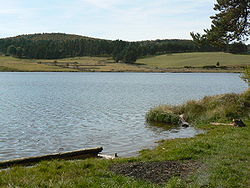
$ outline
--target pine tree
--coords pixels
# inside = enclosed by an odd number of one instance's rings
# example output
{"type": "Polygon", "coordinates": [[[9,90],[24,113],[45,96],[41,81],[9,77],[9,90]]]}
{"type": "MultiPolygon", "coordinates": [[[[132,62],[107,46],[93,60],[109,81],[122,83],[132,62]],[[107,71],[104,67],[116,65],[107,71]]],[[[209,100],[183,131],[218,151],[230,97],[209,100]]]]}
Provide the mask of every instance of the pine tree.
{"type": "MultiPolygon", "coordinates": [[[[246,40],[247,38],[250,34],[250,0],[217,0],[217,4],[216,5],[215,3],[214,10],[218,12],[218,13],[211,17],[212,21],[211,29],[208,29],[204,30],[206,34],[201,37],[202,38],[206,38],[209,42],[215,46],[223,47],[232,41],[238,40],[236,41],[246,40]]],[[[191,36],[195,39],[196,34],[191,36]]]]}

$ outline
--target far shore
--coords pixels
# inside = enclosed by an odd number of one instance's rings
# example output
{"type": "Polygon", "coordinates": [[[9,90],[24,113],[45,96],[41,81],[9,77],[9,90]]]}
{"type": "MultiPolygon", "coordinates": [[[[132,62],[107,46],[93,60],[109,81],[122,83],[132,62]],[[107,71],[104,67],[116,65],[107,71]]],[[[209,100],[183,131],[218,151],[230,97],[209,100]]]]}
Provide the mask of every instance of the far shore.
{"type": "Polygon", "coordinates": [[[0,56],[0,72],[149,72],[162,73],[166,72],[177,73],[242,73],[247,66],[250,66],[250,55],[242,55],[219,52],[195,52],[193,53],[180,53],[166,54],[147,57],[144,57],[131,64],[119,63],[115,62],[112,57],[76,57],[60,59],[21,59],[9,56],[0,56]]]}

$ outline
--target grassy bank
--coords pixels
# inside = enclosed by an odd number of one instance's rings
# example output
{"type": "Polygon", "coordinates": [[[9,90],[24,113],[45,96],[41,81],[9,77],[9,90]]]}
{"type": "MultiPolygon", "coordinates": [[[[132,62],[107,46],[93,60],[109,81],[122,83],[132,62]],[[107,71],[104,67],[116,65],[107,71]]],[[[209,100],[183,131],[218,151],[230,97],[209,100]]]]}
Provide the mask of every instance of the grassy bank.
{"type": "MultiPolygon", "coordinates": [[[[3,187],[118,187],[160,187],[164,186],[169,187],[250,187],[249,177],[250,173],[250,143],[249,138],[250,130],[248,121],[248,127],[244,128],[238,128],[226,126],[198,125],[198,127],[206,130],[207,134],[202,134],[194,138],[184,139],[177,139],[162,141],[156,149],[152,150],[144,150],[138,158],[118,159],[112,161],[96,159],[89,159],[81,161],[61,161],[43,162],[32,168],[17,167],[4,171],[0,172],[0,186],[3,187]],[[160,185],[155,184],[142,180],[127,176],[123,176],[115,173],[110,170],[110,166],[117,164],[128,164],[140,161],[169,161],[177,160],[182,162],[191,161],[201,162],[201,166],[188,176],[184,178],[180,178],[177,174],[167,182],[160,185]]],[[[149,171],[144,172],[149,174],[149,171]]],[[[164,172],[161,173],[164,177],[164,172]]]]}
{"type": "MultiPolygon", "coordinates": [[[[184,113],[191,122],[196,122],[196,127],[205,130],[205,133],[192,138],[180,139],[176,139],[160,141],[158,147],[152,150],[147,149],[140,152],[140,156],[131,158],[110,160],[92,159],[73,161],[60,161],[42,162],[32,168],[16,167],[6,170],[0,172],[0,187],[179,187],[250,187],[250,142],[249,138],[250,132],[249,110],[250,92],[249,90],[242,94],[232,94],[207,97],[202,100],[189,102],[181,106],[178,111],[174,111],[175,107],[164,106],[162,113],[172,111],[171,113],[184,113]],[[166,161],[175,163],[186,164],[184,163],[196,164],[191,173],[188,173],[184,176],[180,176],[181,173],[173,173],[169,179],[165,180],[159,184],[152,183],[150,178],[148,179],[143,176],[149,177],[162,176],[164,179],[171,169],[167,167],[164,169],[158,167],[153,169],[147,168],[150,163],[152,165],[165,163],[166,161]],[[212,120],[219,121],[229,121],[232,117],[231,115],[243,118],[248,126],[242,128],[223,125],[210,125],[208,122],[212,120]],[[138,178],[131,177],[133,173],[129,173],[125,176],[111,170],[113,166],[118,166],[121,165],[123,169],[140,170],[136,171],[138,178]]],[[[158,113],[158,108],[150,110],[152,111],[156,110],[158,113]]]]}
{"type": "Polygon", "coordinates": [[[17,71],[40,72],[38,71],[47,72],[53,71],[76,72],[242,72],[245,65],[250,65],[250,55],[237,55],[225,53],[215,52],[207,53],[183,53],[169,54],[150,57],[147,57],[140,59],[134,64],[115,63],[111,57],[80,57],[60,59],[53,60],[25,59],[21,59],[10,57],[0,56],[0,71],[17,71]],[[219,66],[215,65],[219,62],[219,66]]]}
{"type": "Polygon", "coordinates": [[[250,119],[250,90],[248,90],[241,94],[237,94],[233,93],[214,96],[208,96],[198,101],[192,100],[184,104],[175,106],[168,105],[164,105],[151,109],[147,115],[147,121],[151,122],[170,123],[174,123],[178,122],[178,117],[180,114],[184,114],[184,119],[192,123],[209,123],[214,121],[219,122],[229,122],[233,119],[241,118],[244,119],[250,119]]]}

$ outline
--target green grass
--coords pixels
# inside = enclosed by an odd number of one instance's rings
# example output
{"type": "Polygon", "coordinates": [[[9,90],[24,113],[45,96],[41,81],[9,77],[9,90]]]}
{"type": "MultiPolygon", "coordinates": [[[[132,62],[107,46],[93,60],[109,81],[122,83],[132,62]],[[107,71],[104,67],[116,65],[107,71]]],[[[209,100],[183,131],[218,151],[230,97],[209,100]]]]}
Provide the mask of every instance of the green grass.
{"type": "Polygon", "coordinates": [[[146,65],[150,67],[167,68],[180,68],[185,66],[200,67],[212,65],[216,65],[217,62],[219,62],[221,67],[222,66],[241,66],[250,65],[250,55],[238,55],[226,53],[218,52],[199,52],[195,53],[180,53],[168,54],[150,57],[144,58],[137,60],[137,63],[141,63],[146,65]]]}
{"type": "Polygon", "coordinates": [[[198,127],[206,130],[208,133],[199,135],[193,138],[168,140],[164,141],[154,150],[145,150],[141,152],[141,160],[159,161],[170,160],[194,160],[202,162],[202,167],[186,181],[185,179],[185,187],[189,185],[191,187],[249,187],[250,185],[250,143],[249,136],[250,132],[249,123],[248,121],[248,127],[244,128],[239,128],[228,126],[200,125],[198,127]]]}
{"type": "Polygon", "coordinates": [[[31,168],[19,167],[11,168],[13,169],[0,172],[0,186],[3,187],[66,187],[64,188],[71,187],[118,187],[157,187],[155,185],[140,181],[130,178],[117,175],[109,171],[108,167],[114,162],[106,160],[88,159],[87,160],[71,161],[60,161],[42,162],[36,166],[31,168]]]}

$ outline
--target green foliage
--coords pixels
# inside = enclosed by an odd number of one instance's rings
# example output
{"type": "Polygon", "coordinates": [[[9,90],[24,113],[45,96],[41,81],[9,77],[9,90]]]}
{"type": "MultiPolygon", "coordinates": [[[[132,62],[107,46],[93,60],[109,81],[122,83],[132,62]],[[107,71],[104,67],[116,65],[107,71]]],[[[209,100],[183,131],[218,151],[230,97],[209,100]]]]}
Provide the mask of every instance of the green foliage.
{"type": "Polygon", "coordinates": [[[247,51],[247,46],[241,42],[235,42],[233,43],[227,46],[229,47],[227,48],[230,53],[240,54],[241,53],[246,53],[247,51]]]}
{"type": "MultiPolygon", "coordinates": [[[[206,29],[204,35],[197,34],[191,33],[191,35],[194,41],[198,41],[200,43],[204,42],[220,48],[226,50],[229,43],[236,40],[239,41],[246,39],[250,34],[250,1],[248,0],[218,0],[213,9],[218,12],[210,18],[212,19],[211,29],[206,29]]],[[[245,52],[245,45],[243,50],[241,46],[234,45],[228,49],[232,50],[232,48],[240,48],[232,51],[236,53],[241,52],[239,53],[245,52]]]]}
{"type": "Polygon", "coordinates": [[[11,52],[10,54],[18,57],[34,59],[54,59],[71,57],[82,56],[112,56],[116,62],[120,62],[133,63],[137,58],[150,55],[154,55],[166,53],[180,52],[209,51],[214,51],[214,49],[206,48],[206,49],[202,47],[198,49],[191,40],[162,40],[148,41],[130,42],[119,40],[115,40],[115,41],[91,38],[77,35],[72,35],[60,33],[46,33],[42,34],[20,35],[21,36],[0,39],[0,53],[7,54],[7,48],[12,45],[16,48],[16,52],[11,52]]]}
{"type": "Polygon", "coordinates": [[[124,50],[127,44],[127,42],[121,40],[118,40],[114,41],[114,48],[112,54],[113,58],[117,63],[123,59],[124,54],[124,50]]]}
{"type": "Polygon", "coordinates": [[[138,52],[136,47],[133,45],[131,44],[125,48],[124,51],[123,62],[126,63],[133,63],[137,60],[138,56],[138,52]]]}
{"type": "Polygon", "coordinates": [[[22,57],[23,55],[23,49],[21,47],[17,47],[16,50],[16,57],[22,57]]]}
{"type": "Polygon", "coordinates": [[[8,46],[6,54],[9,55],[16,55],[16,47],[13,45],[9,45],[11,46],[8,46]]]}
{"type": "Polygon", "coordinates": [[[198,33],[191,32],[190,34],[194,42],[194,43],[200,52],[201,51],[219,51],[219,48],[216,48],[211,45],[207,39],[205,35],[200,35],[202,34],[198,33]]]}
{"type": "Polygon", "coordinates": [[[217,0],[217,4],[215,4],[214,10],[219,12],[216,15],[211,17],[212,21],[212,25],[210,30],[206,30],[206,33],[209,40],[214,41],[218,40],[219,39],[223,41],[227,41],[240,40],[245,36],[246,36],[250,35],[250,23],[249,19],[250,9],[250,4],[249,0],[240,0],[242,1],[234,0],[217,0]]]}

